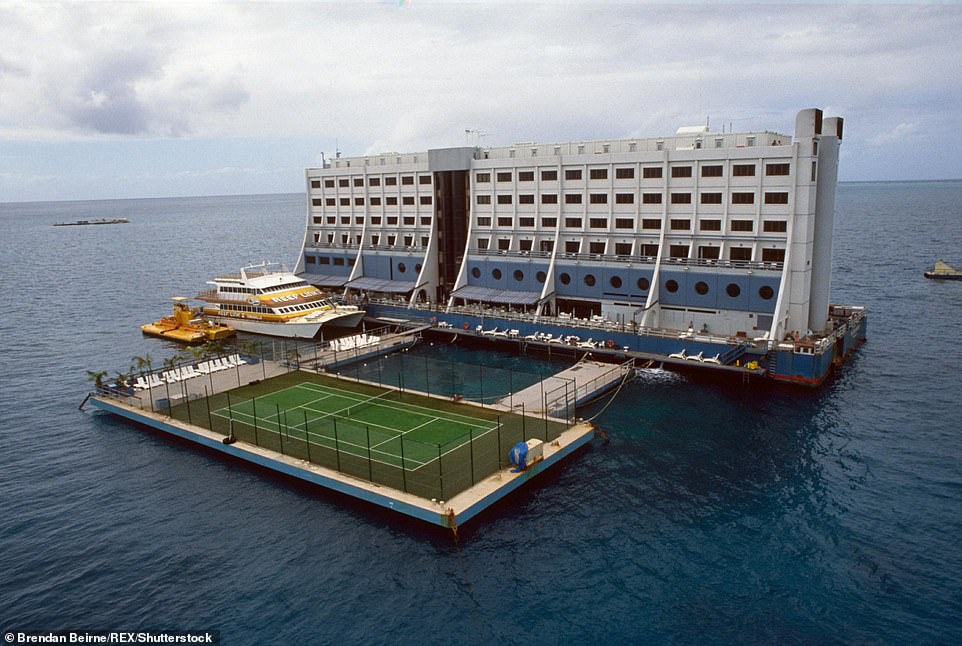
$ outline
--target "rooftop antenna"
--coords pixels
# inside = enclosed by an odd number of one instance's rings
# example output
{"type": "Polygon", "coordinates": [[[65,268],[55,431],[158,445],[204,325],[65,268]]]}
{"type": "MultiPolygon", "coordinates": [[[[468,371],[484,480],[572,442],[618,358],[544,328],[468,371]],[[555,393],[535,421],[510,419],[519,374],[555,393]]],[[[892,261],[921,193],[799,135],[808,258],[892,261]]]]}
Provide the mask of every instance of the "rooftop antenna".
{"type": "Polygon", "coordinates": [[[335,159],[339,159],[341,155],[339,148],[338,141],[336,138],[335,143],[335,159]]]}

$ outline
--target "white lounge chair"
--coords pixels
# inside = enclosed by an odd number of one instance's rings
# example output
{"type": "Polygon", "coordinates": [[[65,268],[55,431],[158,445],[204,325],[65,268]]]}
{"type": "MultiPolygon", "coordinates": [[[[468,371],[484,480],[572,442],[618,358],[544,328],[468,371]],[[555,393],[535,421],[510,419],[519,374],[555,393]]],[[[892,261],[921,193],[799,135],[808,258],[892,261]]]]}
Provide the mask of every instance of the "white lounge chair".
{"type": "Polygon", "coordinates": [[[703,362],[717,365],[721,365],[720,358],[720,354],[716,354],[715,356],[703,359],[703,362]]]}
{"type": "Polygon", "coordinates": [[[686,357],[687,360],[699,362],[703,362],[703,352],[699,352],[699,353],[695,355],[691,355],[686,357]]]}
{"type": "Polygon", "coordinates": [[[686,351],[687,350],[683,348],[680,352],[669,354],[668,357],[674,359],[683,359],[681,360],[687,359],[686,351]]]}

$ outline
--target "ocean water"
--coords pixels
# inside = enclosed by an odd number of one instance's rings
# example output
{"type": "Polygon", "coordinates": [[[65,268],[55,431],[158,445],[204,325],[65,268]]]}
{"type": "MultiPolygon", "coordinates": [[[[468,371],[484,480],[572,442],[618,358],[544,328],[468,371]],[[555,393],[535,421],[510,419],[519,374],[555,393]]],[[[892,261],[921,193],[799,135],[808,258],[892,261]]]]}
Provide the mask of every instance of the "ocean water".
{"type": "MultiPolygon", "coordinates": [[[[193,295],[210,276],[256,259],[293,261],[302,241],[305,212],[303,195],[0,204],[3,267],[0,283],[8,305],[0,321],[0,629],[6,631],[218,629],[223,644],[531,643],[960,643],[962,637],[962,391],[960,387],[962,284],[926,281],[921,274],[937,258],[962,264],[962,182],[841,184],[837,201],[833,301],[869,307],[868,341],[838,375],[818,391],[654,378],[630,383],[609,408],[586,410],[610,436],[462,528],[460,545],[446,533],[214,456],[100,413],[76,409],[89,385],[84,371],[127,368],[133,355],[167,356],[177,349],[142,337],[137,326],[167,313],[172,294],[193,295]],[[129,217],[129,225],[53,229],[52,222],[96,217],[129,217]]],[[[465,357],[511,363],[516,357],[465,357]]]]}

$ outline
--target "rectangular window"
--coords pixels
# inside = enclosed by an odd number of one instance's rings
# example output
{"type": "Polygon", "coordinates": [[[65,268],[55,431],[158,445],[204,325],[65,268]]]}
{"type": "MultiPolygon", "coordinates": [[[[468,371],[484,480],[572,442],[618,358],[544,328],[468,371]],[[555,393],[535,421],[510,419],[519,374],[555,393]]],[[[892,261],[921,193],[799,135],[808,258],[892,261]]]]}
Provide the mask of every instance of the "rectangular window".
{"type": "Polygon", "coordinates": [[[491,225],[492,219],[491,217],[478,217],[477,222],[478,226],[486,227],[491,225]]]}
{"type": "Polygon", "coordinates": [[[541,194],[541,204],[558,204],[558,198],[557,194],[541,194]]]}
{"type": "Polygon", "coordinates": [[[508,205],[512,204],[512,194],[499,194],[497,197],[497,204],[502,205],[508,205]]]}
{"type": "Polygon", "coordinates": [[[565,171],[565,180],[582,180],[582,171],[579,169],[569,169],[565,171]]]}
{"type": "Polygon", "coordinates": [[[519,171],[518,176],[518,182],[530,182],[534,181],[534,171],[519,171]]]}
{"type": "Polygon", "coordinates": [[[551,253],[553,251],[553,247],[554,241],[552,240],[542,240],[540,243],[540,248],[541,252],[547,253],[551,253]]]}
{"type": "Polygon", "coordinates": [[[633,167],[628,167],[624,168],[616,168],[616,179],[633,179],[635,176],[633,167]]]}
{"type": "Polygon", "coordinates": [[[564,221],[564,226],[568,228],[582,228],[582,218],[568,217],[564,221]]]}
{"type": "Polygon", "coordinates": [[[370,177],[368,181],[369,186],[372,187],[379,187],[380,185],[380,178],[378,177],[370,177]]]}
{"type": "Polygon", "coordinates": [[[324,265],[329,265],[330,263],[330,258],[325,256],[320,256],[322,257],[318,257],[319,264],[324,265]]]}
{"type": "Polygon", "coordinates": [[[312,206],[322,206],[322,199],[320,198],[312,198],[312,206]]]}
{"type": "Polygon", "coordinates": [[[582,194],[565,194],[565,204],[582,204],[582,194]]]}
{"type": "Polygon", "coordinates": [[[428,195],[421,195],[423,196],[419,196],[419,201],[420,205],[431,205],[432,203],[432,196],[428,195]]]}
{"type": "Polygon", "coordinates": [[[615,218],[615,228],[618,229],[629,229],[629,230],[634,228],[634,220],[630,218],[615,218]]]}
{"type": "Polygon", "coordinates": [[[699,223],[699,227],[701,231],[721,231],[721,220],[701,220],[699,223]]]}
{"type": "Polygon", "coordinates": [[[748,204],[754,204],[754,193],[750,192],[736,192],[732,193],[731,200],[731,205],[739,204],[743,205],[748,204]]]}
{"type": "Polygon", "coordinates": [[[314,224],[323,224],[323,220],[324,219],[319,216],[314,216],[312,219],[314,224]]]}
{"type": "Polygon", "coordinates": [[[383,219],[379,216],[372,216],[371,219],[371,224],[374,225],[380,225],[382,220],[383,219]]]}
{"type": "Polygon", "coordinates": [[[497,225],[500,227],[513,227],[513,217],[497,217],[497,225]]]}
{"type": "Polygon", "coordinates": [[[590,169],[589,174],[590,179],[595,180],[605,180],[608,176],[608,172],[606,168],[599,168],[597,169],[590,169]]]}
{"type": "Polygon", "coordinates": [[[717,260],[719,257],[720,248],[712,246],[698,246],[698,258],[703,259],[717,260]]]}
{"type": "Polygon", "coordinates": [[[671,168],[671,178],[688,178],[692,177],[692,166],[678,166],[671,168]]]}
{"type": "Polygon", "coordinates": [[[490,183],[491,179],[491,175],[490,172],[480,172],[476,174],[476,183],[490,183]]]}
{"type": "Polygon", "coordinates": [[[344,258],[342,257],[333,257],[333,265],[336,266],[344,266],[344,258]]]}
{"type": "Polygon", "coordinates": [[[608,195],[605,193],[592,193],[589,197],[591,204],[607,204],[608,200],[608,195]]]}
{"type": "Polygon", "coordinates": [[[326,223],[331,225],[336,224],[336,218],[332,216],[330,216],[326,218],[326,223]]]}
{"type": "Polygon", "coordinates": [[[754,176],[755,174],[755,164],[733,164],[733,176],[737,177],[754,176]]]}
{"type": "Polygon", "coordinates": [[[371,245],[376,247],[379,243],[380,239],[380,235],[374,233],[371,237],[371,245]]]}
{"type": "Polygon", "coordinates": [[[817,163],[816,161],[812,161],[811,168],[811,181],[814,182],[816,181],[817,173],[817,163]]]}
{"type": "Polygon", "coordinates": [[[413,206],[414,204],[414,196],[403,196],[402,199],[402,205],[409,206],[413,206]]]}
{"type": "Polygon", "coordinates": [[[658,255],[659,249],[659,244],[648,244],[642,244],[640,250],[640,255],[645,256],[654,257],[658,255]]]}
{"type": "Polygon", "coordinates": [[[592,254],[601,255],[605,253],[606,242],[589,242],[589,253],[592,254]]]}
{"type": "Polygon", "coordinates": [[[413,185],[414,183],[414,176],[402,176],[401,179],[401,184],[404,185],[413,185]]]}
{"type": "Polygon", "coordinates": [[[395,196],[389,196],[385,198],[385,202],[387,206],[397,206],[398,204],[398,198],[395,196]]]}
{"type": "Polygon", "coordinates": [[[430,226],[432,222],[432,218],[430,217],[421,217],[420,220],[420,224],[423,226],[430,226]]]}
{"type": "Polygon", "coordinates": [[[617,193],[615,202],[618,204],[634,204],[634,193],[617,193]]]}
{"type": "Polygon", "coordinates": [[[701,204],[722,204],[722,193],[702,193],[700,197],[701,201],[701,204]]]}
{"type": "Polygon", "coordinates": [[[541,220],[541,228],[557,228],[557,217],[542,217],[541,220]]]}
{"type": "Polygon", "coordinates": [[[498,249],[504,251],[510,250],[510,239],[500,238],[502,239],[498,239],[498,249]]]}
{"type": "Polygon", "coordinates": [[[416,218],[412,216],[405,216],[402,221],[404,226],[411,226],[415,225],[416,221],[416,218]]]}
{"type": "Polygon", "coordinates": [[[519,194],[519,204],[534,204],[534,194],[519,194]]]}
{"type": "Polygon", "coordinates": [[[643,204],[662,204],[662,193],[643,193],[643,204]]]}
{"type": "Polygon", "coordinates": [[[363,178],[361,177],[358,177],[354,178],[353,183],[354,187],[363,187],[363,178]]]}
{"type": "Polygon", "coordinates": [[[790,173],[790,163],[775,163],[773,164],[766,164],[765,171],[766,176],[788,176],[790,173]]]}
{"type": "Polygon", "coordinates": [[[762,262],[784,262],[785,253],[785,249],[762,249],[762,262]]]}
{"type": "Polygon", "coordinates": [[[476,197],[476,202],[480,205],[491,205],[491,195],[484,195],[478,194],[476,197]]]}
{"type": "Polygon", "coordinates": [[[350,182],[348,178],[343,178],[338,180],[338,183],[339,187],[348,187],[350,186],[350,182]]]}
{"type": "Polygon", "coordinates": [[[642,221],[642,229],[657,230],[661,230],[661,220],[652,218],[644,218],[642,221]]]}
{"type": "Polygon", "coordinates": [[[731,220],[731,230],[737,232],[748,232],[753,231],[753,220],[731,220]]]}
{"type": "Polygon", "coordinates": [[[481,238],[477,240],[477,248],[480,250],[485,250],[488,248],[489,240],[485,238],[481,238]]]}
{"type": "Polygon", "coordinates": [[[419,185],[429,185],[432,183],[432,179],[431,175],[418,175],[418,181],[419,185]]]}
{"type": "Polygon", "coordinates": [[[498,172],[496,175],[496,182],[512,182],[512,172],[498,172]]]}
{"type": "Polygon", "coordinates": [[[589,228],[597,228],[608,229],[608,222],[607,218],[589,218],[589,228]]]}
{"type": "Polygon", "coordinates": [[[771,233],[783,233],[787,232],[787,222],[782,220],[767,220],[763,222],[763,231],[771,233]]]}
{"type": "Polygon", "coordinates": [[[519,241],[519,250],[525,252],[530,251],[533,245],[533,241],[530,239],[523,239],[519,241]]]}
{"type": "Polygon", "coordinates": [[[690,219],[670,219],[670,230],[690,230],[691,227],[691,223],[690,219]]]}
{"type": "Polygon", "coordinates": [[[365,198],[361,197],[355,197],[354,200],[354,205],[357,206],[364,206],[365,200],[365,198]]]}
{"type": "Polygon", "coordinates": [[[671,193],[671,204],[691,204],[691,193],[671,193]]]}
{"type": "Polygon", "coordinates": [[[396,186],[397,184],[397,177],[393,176],[387,176],[389,177],[385,177],[385,186],[396,186]]]}
{"type": "Polygon", "coordinates": [[[343,198],[339,198],[340,207],[341,206],[349,206],[350,204],[350,198],[346,197],[341,197],[343,198]]]}
{"type": "Polygon", "coordinates": [[[519,227],[535,227],[535,217],[520,217],[519,220],[519,227]]]}
{"type": "Polygon", "coordinates": [[[662,167],[647,167],[643,169],[643,179],[656,179],[663,178],[662,167]]]}
{"type": "Polygon", "coordinates": [[[622,256],[630,256],[632,252],[632,243],[615,243],[615,255],[622,256]]]}
{"type": "Polygon", "coordinates": [[[397,237],[394,235],[389,235],[387,238],[387,242],[388,246],[395,246],[397,237]]]}
{"type": "Polygon", "coordinates": [[[565,241],[565,253],[579,253],[580,249],[580,241],[565,241]]]}
{"type": "Polygon", "coordinates": [[[788,192],[765,192],[764,197],[764,204],[788,204],[788,192]]]}
{"type": "Polygon", "coordinates": [[[359,225],[363,225],[364,223],[365,218],[362,216],[359,216],[355,217],[355,224],[359,225]]]}
{"type": "Polygon", "coordinates": [[[556,170],[541,170],[541,181],[557,181],[558,177],[558,174],[556,170]]]}
{"type": "Polygon", "coordinates": [[[387,225],[392,226],[396,226],[398,223],[398,217],[396,216],[391,216],[387,217],[387,225]]]}
{"type": "Polygon", "coordinates": [[[324,184],[325,188],[334,188],[334,180],[332,179],[326,179],[325,181],[324,179],[324,184]]]}
{"type": "MultiPolygon", "coordinates": [[[[313,189],[317,189],[321,188],[321,185],[320,180],[311,180],[310,183],[310,187],[313,189]]],[[[309,256],[307,256],[308,260],[308,262],[314,262],[314,261],[313,257],[309,256]]]]}
{"type": "Polygon", "coordinates": [[[705,165],[701,167],[701,177],[723,177],[723,166],[719,165],[705,165]]]}
{"type": "Polygon", "coordinates": [[[669,250],[669,257],[674,258],[683,259],[688,257],[689,249],[689,245],[670,245],[669,250]]]}

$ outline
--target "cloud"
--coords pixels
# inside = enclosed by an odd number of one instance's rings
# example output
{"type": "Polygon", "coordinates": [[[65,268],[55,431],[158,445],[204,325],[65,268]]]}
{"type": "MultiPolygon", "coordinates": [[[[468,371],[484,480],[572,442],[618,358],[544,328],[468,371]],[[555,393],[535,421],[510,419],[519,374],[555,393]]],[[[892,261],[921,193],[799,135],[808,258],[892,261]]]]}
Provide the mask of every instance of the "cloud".
{"type": "Polygon", "coordinates": [[[916,133],[918,129],[915,123],[900,123],[890,130],[879,134],[869,139],[869,143],[873,146],[884,146],[895,143],[898,143],[910,138],[916,133]]]}

